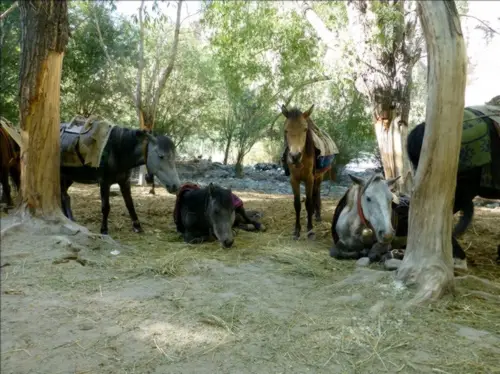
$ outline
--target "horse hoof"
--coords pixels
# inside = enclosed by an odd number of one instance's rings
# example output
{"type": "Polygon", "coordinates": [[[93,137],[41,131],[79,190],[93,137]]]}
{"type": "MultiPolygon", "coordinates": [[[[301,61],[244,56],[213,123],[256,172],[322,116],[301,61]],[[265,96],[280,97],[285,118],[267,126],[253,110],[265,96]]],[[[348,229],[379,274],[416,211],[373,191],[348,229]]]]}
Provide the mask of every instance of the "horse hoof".
{"type": "Polygon", "coordinates": [[[299,240],[300,236],[300,234],[294,234],[293,236],[293,240],[299,240]]]}
{"type": "Polygon", "coordinates": [[[467,259],[464,259],[454,258],[454,269],[468,270],[467,263],[467,259]]]}
{"type": "Polygon", "coordinates": [[[133,227],[133,231],[136,233],[142,233],[145,231],[141,228],[143,227],[138,226],[140,227],[133,227]]]}
{"type": "Polygon", "coordinates": [[[263,232],[265,232],[267,230],[265,226],[262,224],[259,225],[261,226],[257,229],[263,232]]]}
{"type": "Polygon", "coordinates": [[[307,234],[309,240],[315,240],[316,238],[316,236],[314,232],[310,232],[309,234],[308,232],[308,236],[307,234]]]}
{"type": "Polygon", "coordinates": [[[108,235],[108,231],[106,230],[101,230],[101,235],[106,236],[108,235]]]}
{"type": "Polygon", "coordinates": [[[316,222],[321,222],[322,221],[322,217],[320,216],[316,216],[315,218],[316,222]]]}

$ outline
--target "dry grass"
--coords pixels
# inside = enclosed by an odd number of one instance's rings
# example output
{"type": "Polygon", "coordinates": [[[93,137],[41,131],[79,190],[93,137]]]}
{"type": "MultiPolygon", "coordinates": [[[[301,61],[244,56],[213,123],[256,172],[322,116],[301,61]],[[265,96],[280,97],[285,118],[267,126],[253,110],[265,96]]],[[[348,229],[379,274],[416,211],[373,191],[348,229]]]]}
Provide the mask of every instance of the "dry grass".
{"type": "MultiPolygon", "coordinates": [[[[335,201],[323,199],[323,222],[315,225],[317,241],[291,240],[294,218],[292,197],[239,192],[248,209],[264,211],[265,233],[238,231],[233,249],[222,249],[217,242],[187,246],[175,232],[172,217],[174,197],[158,189],[157,196],[148,195],[149,188],[135,188],[133,192],[138,214],[146,233],[141,235],[132,232],[129,218],[120,195],[112,198],[109,231],[114,239],[131,247],[124,247],[118,255],[109,254],[109,250],[95,249],[86,254],[92,261],[90,267],[73,264],[58,265],[21,259],[2,269],[3,297],[35,297],[46,300],[58,298],[57,308],[44,306],[40,319],[55,319],[54,326],[79,323],[94,324],[104,331],[115,322],[122,327],[125,335],[106,333],[84,343],[84,336],[57,348],[56,352],[72,352],[85,358],[85,362],[100,362],[111,372],[254,372],[423,373],[495,373],[500,369],[500,307],[494,298],[484,299],[483,291],[500,298],[500,267],[494,263],[496,245],[500,243],[498,225],[500,214],[499,210],[477,209],[473,228],[460,240],[475,263],[465,274],[487,279],[490,283],[471,277],[458,279],[459,291],[430,306],[407,310],[402,307],[413,293],[395,282],[391,272],[376,272],[377,264],[360,270],[350,261],[335,261],[327,255],[331,243],[330,224],[335,201]],[[459,335],[466,326],[490,333],[477,338],[459,335]],[[139,353],[132,354],[126,349],[132,345],[139,353]],[[139,338],[138,331],[152,331],[139,338]]],[[[76,220],[98,233],[101,218],[98,188],[78,185],[70,190],[76,220]]],[[[2,364],[11,360],[33,360],[42,343],[2,347],[2,364]]],[[[89,372],[107,372],[91,365],[86,367],[89,372]]],[[[11,311],[2,309],[2,315],[11,316],[11,311]]]]}

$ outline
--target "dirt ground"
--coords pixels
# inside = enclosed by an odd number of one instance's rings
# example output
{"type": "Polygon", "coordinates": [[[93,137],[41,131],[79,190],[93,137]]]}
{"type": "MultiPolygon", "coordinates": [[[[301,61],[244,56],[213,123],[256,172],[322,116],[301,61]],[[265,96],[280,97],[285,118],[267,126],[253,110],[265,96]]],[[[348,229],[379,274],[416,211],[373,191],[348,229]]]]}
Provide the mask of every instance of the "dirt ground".
{"type": "MultiPolygon", "coordinates": [[[[335,201],[323,199],[323,222],[316,225],[317,241],[292,241],[293,205],[291,196],[268,195],[237,192],[248,209],[264,211],[263,223],[269,228],[265,233],[238,232],[234,248],[225,250],[217,243],[186,246],[175,231],[172,218],[174,196],[158,188],[156,196],[148,195],[149,188],[136,188],[132,192],[145,234],[134,234],[121,195],[112,198],[109,231],[112,238],[124,245],[118,254],[97,240],[81,254],[89,261],[85,267],[74,261],[60,263],[52,253],[64,238],[54,236],[6,235],[1,242],[1,374],[20,373],[364,373],[500,373],[500,288],[471,279],[459,280],[457,293],[431,306],[408,309],[403,306],[415,293],[394,280],[394,273],[385,271],[377,264],[358,269],[352,261],[337,261],[329,257],[330,225],[335,201]],[[486,299],[473,290],[497,295],[486,299]]],[[[495,264],[496,247],[500,242],[500,209],[477,208],[474,225],[461,241],[475,263],[466,272],[500,284],[500,266],[495,264]]],[[[98,234],[101,219],[99,195],[97,186],[76,185],[70,189],[75,220],[98,234]]]]}

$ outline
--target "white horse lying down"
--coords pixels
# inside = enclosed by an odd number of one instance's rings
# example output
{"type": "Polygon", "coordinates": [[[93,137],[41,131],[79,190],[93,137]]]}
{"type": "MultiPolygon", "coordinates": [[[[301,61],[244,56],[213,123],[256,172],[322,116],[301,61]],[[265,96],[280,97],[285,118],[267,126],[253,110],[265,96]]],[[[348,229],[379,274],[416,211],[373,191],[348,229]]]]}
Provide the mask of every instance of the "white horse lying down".
{"type": "Polygon", "coordinates": [[[338,259],[357,259],[368,256],[371,262],[380,260],[383,255],[391,250],[391,243],[395,234],[392,221],[393,215],[392,203],[398,197],[390,191],[399,177],[387,180],[379,173],[375,173],[367,181],[349,174],[350,178],[354,183],[349,189],[344,197],[339,203],[333,218],[331,231],[334,243],[330,251],[331,256],[338,259]]]}

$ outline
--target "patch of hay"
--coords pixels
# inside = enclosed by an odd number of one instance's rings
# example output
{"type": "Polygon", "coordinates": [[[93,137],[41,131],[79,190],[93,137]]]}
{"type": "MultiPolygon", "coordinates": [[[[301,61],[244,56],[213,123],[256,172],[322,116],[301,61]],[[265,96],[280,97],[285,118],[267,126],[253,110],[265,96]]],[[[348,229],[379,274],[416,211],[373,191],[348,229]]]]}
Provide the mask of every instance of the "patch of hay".
{"type": "MultiPolygon", "coordinates": [[[[292,197],[238,192],[247,209],[263,211],[264,233],[237,231],[234,248],[224,250],[218,242],[187,245],[175,231],[172,216],[175,197],[158,188],[156,196],[149,195],[147,188],[133,188],[134,203],[145,234],[132,233],[130,219],[120,195],[111,198],[110,237],[125,245],[117,255],[108,248],[94,248],[86,251],[92,263],[84,267],[74,262],[57,265],[32,259],[28,249],[9,256],[9,266],[1,267],[3,289],[2,316],[13,327],[2,338],[2,367],[11,368],[30,363],[39,369],[39,357],[64,357],[61,361],[84,362],[89,372],[250,372],[383,373],[489,373],[498,371],[500,348],[500,312],[494,298],[485,298],[484,293],[500,297],[497,287],[472,277],[457,279],[457,291],[432,305],[409,310],[403,307],[414,293],[394,280],[394,273],[376,271],[381,267],[357,268],[353,261],[336,261],[327,254],[331,244],[330,227],[335,201],[323,199],[323,222],[314,224],[317,240],[309,241],[305,236],[305,208],[302,212],[303,237],[297,241],[291,239],[295,219],[292,197]],[[9,342],[18,342],[20,333],[36,342],[9,346],[9,342]],[[54,331],[69,329],[62,342],[54,341],[54,331]],[[50,351],[40,351],[44,341],[45,336],[50,351]],[[35,309],[39,311],[36,320],[31,319],[35,309]],[[82,333],[74,328],[85,323],[82,333]]],[[[500,243],[495,223],[500,222],[500,211],[477,208],[473,227],[466,232],[461,242],[477,266],[470,266],[464,275],[474,275],[499,284],[500,266],[494,264],[496,246],[500,243]]],[[[99,231],[101,217],[98,187],[76,185],[70,189],[75,219],[95,233],[99,231]]],[[[64,367],[47,359],[42,364],[54,372],[63,372],[64,367]]]]}

